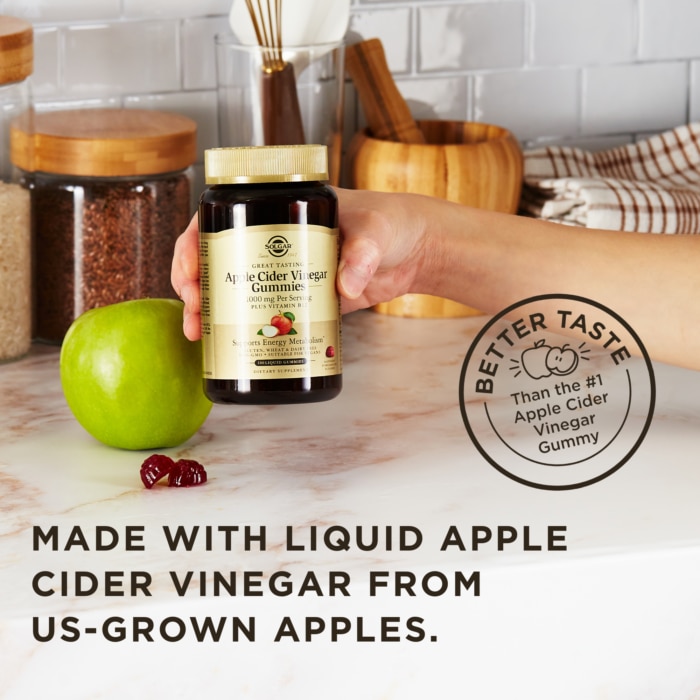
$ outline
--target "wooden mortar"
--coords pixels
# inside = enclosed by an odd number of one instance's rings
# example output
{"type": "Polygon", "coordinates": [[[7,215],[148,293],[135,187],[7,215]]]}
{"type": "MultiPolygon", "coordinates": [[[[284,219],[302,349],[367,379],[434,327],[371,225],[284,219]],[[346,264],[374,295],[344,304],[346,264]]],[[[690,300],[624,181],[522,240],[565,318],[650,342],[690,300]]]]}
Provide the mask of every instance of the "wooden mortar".
{"type": "MultiPolygon", "coordinates": [[[[366,129],[354,135],[348,150],[351,182],[353,188],[389,192],[412,192],[438,197],[475,207],[508,213],[517,211],[522,186],[523,160],[521,147],[511,132],[499,126],[472,122],[434,120],[417,122],[427,143],[405,143],[376,139],[366,129]]],[[[431,295],[407,294],[391,301],[378,304],[373,309],[377,312],[406,317],[455,317],[477,315],[481,312],[459,303],[431,295]]]]}

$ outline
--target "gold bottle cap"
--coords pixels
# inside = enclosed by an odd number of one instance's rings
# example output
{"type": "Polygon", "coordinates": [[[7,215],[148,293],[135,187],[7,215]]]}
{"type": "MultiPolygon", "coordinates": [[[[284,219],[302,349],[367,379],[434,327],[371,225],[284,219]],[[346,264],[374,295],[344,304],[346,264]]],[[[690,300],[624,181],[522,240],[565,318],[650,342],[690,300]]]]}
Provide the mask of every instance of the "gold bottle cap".
{"type": "Polygon", "coordinates": [[[328,160],[326,145],[308,144],[302,145],[262,146],[219,148],[205,150],[205,184],[235,184],[258,183],[314,181],[323,181],[328,179],[328,160]]]}

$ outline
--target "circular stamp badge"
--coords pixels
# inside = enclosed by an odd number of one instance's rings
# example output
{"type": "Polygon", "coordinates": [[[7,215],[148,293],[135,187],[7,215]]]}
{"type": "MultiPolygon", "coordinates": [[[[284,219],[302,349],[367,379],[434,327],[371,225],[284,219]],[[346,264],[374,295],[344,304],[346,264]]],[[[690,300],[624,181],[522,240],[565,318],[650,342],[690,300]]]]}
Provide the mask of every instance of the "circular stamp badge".
{"type": "Polygon", "coordinates": [[[491,465],[513,480],[532,487],[554,490],[574,489],[596,483],[618,470],[637,451],[651,423],[655,400],[655,383],[651,361],[636,332],[617,314],[599,303],[580,297],[561,294],[533,297],[511,306],[492,318],[475,338],[464,360],[460,380],[460,405],[466,429],[474,444],[491,465]]]}

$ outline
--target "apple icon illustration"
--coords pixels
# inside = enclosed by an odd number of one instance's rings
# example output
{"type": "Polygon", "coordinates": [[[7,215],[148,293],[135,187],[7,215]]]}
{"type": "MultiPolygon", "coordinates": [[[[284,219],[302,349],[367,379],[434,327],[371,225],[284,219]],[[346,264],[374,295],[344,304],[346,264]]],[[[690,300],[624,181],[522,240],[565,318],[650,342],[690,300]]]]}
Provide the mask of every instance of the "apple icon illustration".
{"type": "Polygon", "coordinates": [[[546,368],[553,374],[559,376],[565,376],[570,374],[577,368],[579,360],[577,352],[566,344],[562,347],[552,347],[548,349],[545,360],[546,368]]]}
{"type": "Polygon", "coordinates": [[[536,342],[534,346],[525,350],[521,355],[520,360],[521,365],[525,372],[533,379],[538,379],[551,376],[552,372],[547,362],[547,358],[551,348],[545,344],[544,338],[536,342]]]}
{"type": "Polygon", "coordinates": [[[294,314],[290,312],[279,313],[271,318],[270,325],[278,329],[278,335],[285,335],[289,334],[293,327],[293,323],[295,320],[294,314]]]}

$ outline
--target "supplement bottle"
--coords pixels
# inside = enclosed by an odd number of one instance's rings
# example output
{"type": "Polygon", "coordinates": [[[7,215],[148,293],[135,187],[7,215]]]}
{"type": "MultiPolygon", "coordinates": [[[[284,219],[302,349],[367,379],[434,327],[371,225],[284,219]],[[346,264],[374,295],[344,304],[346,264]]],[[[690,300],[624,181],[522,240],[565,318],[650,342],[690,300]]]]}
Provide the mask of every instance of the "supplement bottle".
{"type": "Polygon", "coordinates": [[[336,194],[327,184],[327,148],[320,145],[215,148],[205,151],[205,176],[208,187],[201,196],[199,208],[201,303],[204,358],[204,391],[214,403],[264,404],[316,402],[330,399],[339,394],[342,384],[340,303],[335,284],[339,250],[336,194]]]}

